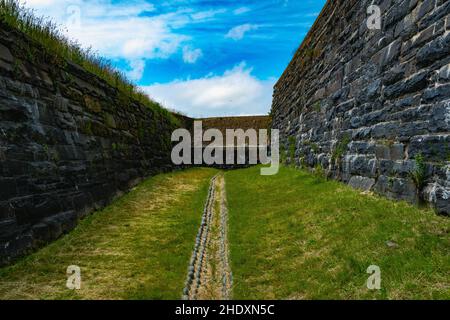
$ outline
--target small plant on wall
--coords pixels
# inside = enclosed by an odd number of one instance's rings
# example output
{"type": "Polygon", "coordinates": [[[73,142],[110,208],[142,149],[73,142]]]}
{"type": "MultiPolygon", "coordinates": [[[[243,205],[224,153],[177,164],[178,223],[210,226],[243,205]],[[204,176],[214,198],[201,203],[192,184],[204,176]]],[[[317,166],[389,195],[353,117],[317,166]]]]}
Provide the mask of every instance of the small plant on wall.
{"type": "Polygon", "coordinates": [[[352,140],[350,135],[345,135],[342,139],[338,141],[331,155],[331,162],[335,164],[334,165],[339,176],[341,174],[342,162],[343,158],[345,154],[348,151],[348,147],[352,140]]]}
{"type": "Polygon", "coordinates": [[[415,162],[415,168],[410,172],[410,176],[419,191],[423,189],[425,187],[426,179],[426,166],[424,158],[422,154],[419,154],[414,158],[415,162]]]}
{"type": "Polygon", "coordinates": [[[316,154],[320,152],[320,148],[318,144],[310,141],[306,141],[305,140],[304,145],[310,148],[313,153],[317,153],[316,154]]]}
{"type": "Polygon", "coordinates": [[[332,160],[335,162],[337,162],[341,160],[348,148],[348,144],[349,145],[351,141],[351,137],[348,135],[346,135],[338,142],[332,154],[332,160]]]}

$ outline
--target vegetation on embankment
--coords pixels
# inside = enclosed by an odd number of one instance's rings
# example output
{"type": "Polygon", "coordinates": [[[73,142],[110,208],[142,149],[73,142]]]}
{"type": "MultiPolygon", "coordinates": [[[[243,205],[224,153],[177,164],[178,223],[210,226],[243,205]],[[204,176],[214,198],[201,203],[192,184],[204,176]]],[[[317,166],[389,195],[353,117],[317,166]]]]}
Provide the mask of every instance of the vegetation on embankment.
{"type": "Polygon", "coordinates": [[[235,117],[216,117],[199,119],[197,120],[202,121],[203,129],[205,131],[209,129],[217,129],[221,131],[224,137],[227,129],[241,129],[245,131],[249,129],[259,130],[264,129],[269,129],[271,121],[271,116],[237,116],[235,117]]]}
{"type": "Polygon", "coordinates": [[[211,178],[217,171],[212,169],[194,169],[181,172],[161,175],[151,178],[105,209],[87,218],[71,233],[11,267],[0,269],[0,299],[177,299],[181,297],[187,268],[201,217],[211,178]],[[66,268],[74,264],[81,268],[82,286],[80,291],[71,291],[66,288],[66,268]]]}
{"type": "Polygon", "coordinates": [[[234,298],[239,299],[450,299],[450,219],[435,215],[431,210],[420,210],[405,203],[391,201],[371,195],[364,195],[338,182],[332,182],[292,168],[282,167],[279,174],[274,176],[260,176],[258,167],[226,172],[230,227],[231,258],[234,281],[234,298]],[[381,267],[381,290],[369,291],[366,286],[369,275],[365,272],[371,264],[381,267]]]}
{"type": "MultiPolygon", "coordinates": [[[[100,56],[90,48],[84,48],[77,42],[66,37],[59,26],[47,18],[36,16],[34,12],[26,7],[17,0],[0,0],[0,23],[5,25],[24,34],[30,39],[40,45],[47,55],[51,63],[62,66],[69,61],[79,65],[84,69],[99,77],[111,86],[115,88],[125,97],[130,98],[167,117],[175,124],[179,124],[177,118],[159,104],[151,99],[140,89],[133,83],[127,79],[125,75],[113,66],[110,61],[100,56]]],[[[43,52],[29,52],[30,58],[35,59],[37,54],[43,54],[43,52]]]]}

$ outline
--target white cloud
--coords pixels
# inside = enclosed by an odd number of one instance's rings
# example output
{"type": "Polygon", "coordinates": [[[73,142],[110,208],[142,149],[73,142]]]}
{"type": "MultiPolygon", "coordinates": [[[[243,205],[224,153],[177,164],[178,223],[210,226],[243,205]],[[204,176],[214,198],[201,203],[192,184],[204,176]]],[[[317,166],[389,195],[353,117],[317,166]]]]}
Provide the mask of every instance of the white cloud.
{"type": "Polygon", "coordinates": [[[210,19],[214,17],[219,14],[225,13],[228,10],[224,9],[217,9],[219,10],[214,10],[202,11],[197,13],[191,14],[191,18],[194,20],[203,20],[210,19]]]}
{"type": "MultiPolygon", "coordinates": [[[[148,17],[143,13],[155,11],[154,5],[144,0],[132,0],[122,3],[118,3],[111,0],[27,0],[25,5],[35,10],[38,15],[49,17],[61,26],[68,37],[75,40],[85,48],[91,47],[101,55],[111,59],[126,59],[132,70],[128,74],[135,80],[141,80],[137,75],[142,75],[145,68],[145,60],[152,59],[165,59],[176,53],[192,39],[188,36],[177,33],[176,29],[184,26],[189,23],[193,23],[193,19],[199,20],[206,19],[218,14],[217,10],[213,12],[200,12],[191,19],[185,10],[148,17]]],[[[182,55],[187,63],[193,63],[200,57],[200,53],[197,49],[182,55]]]]}
{"type": "Polygon", "coordinates": [[[240,15],[251,11],[251,9],[247,7],[241,7],[236,9],[232,12],[236,15],[240,15]]]}
{"type": "Polygon", "coordinates": [[[257,30],[258,29],[258,25],[249,24],[245,24],[233,28],[229,31],[225,37],[228,38],[230,38],[234,40],[239,40],[243,39],[246,33],[253,30],[257,30]]]}
{"type": "Polygon", "coordinates": [[[270,110],[275,79],[265,81],[259,80],[251,74],[252,69],[247,67],[245,63],[241,63],[232,69],[227,71],[222,75],[210,75],[203,78],[191,80],[178,80],[165,84],[159,84],[143,87],[144,91],[148,93],[152,98],[166,106],[195,117],[236,115],[265,114],[270,110]]]}
{"type": "Polygon", "coordinates": [[[203,53],[201,49],[192,49],[192,48],[188,46],[184,46],[186,47],[183,47],[183,61],[186,63],[192,64],[196,63],[198,59],[202,57],[203,53]]]}
{"type": "MultiPolygon", "coordinates": [[[[93,47],[102,54],[110,58],[123,58],[131,60],[146,58],[150,59],[167,57],[176,52],[181,42],[187,40],[185,36],[175,34],[168,25],[167,21],[161,17],[152,17],[138,16],[142,13],[154,10],[154,6],[144,1],[132,1],[125,4],[113,4],[107,0],[79,1],[67,0],[58,0],[58,4],[53,5],[50,10],[57,10],[62,13],[66,13],[68,7],[80,6],[80,28],[67,28],[68,37],[76,39],[85,47],[93,47]],[[66,7],[62,10],[58,9],[61,7],[66,7]]],[[[63,25],[67,25],[66,21],[71,17],[65,14],[59,18],[63,25]]],[[[52,17],[58,14],[51,14],[52,17]]]]}
{"type": "Polygon", "coordinates": [[[106,17],[110,18],[117,17],[136,16],[143,12],[151,12],[155,10],[154,5],[143,0],[131,0],[124,3],[114,3],[110,0],[21,0],[26,6],[37,10],[37,12],[42,14],[45,16],[49,16],[58,20],[67,15],[67,8],[73,6],[78,6],[82,11],[84,16],[93,18],[106,17]]]}
{"type": "Polygon", "coordinates": [[[126,74],[129,79],[133,81],[139,81],[142,77],[144,73],[145,69],[145,65],[146,65],[144,60],[135,60],[130,62],[130,66],[131,70],[129,70],[126,74]]]}

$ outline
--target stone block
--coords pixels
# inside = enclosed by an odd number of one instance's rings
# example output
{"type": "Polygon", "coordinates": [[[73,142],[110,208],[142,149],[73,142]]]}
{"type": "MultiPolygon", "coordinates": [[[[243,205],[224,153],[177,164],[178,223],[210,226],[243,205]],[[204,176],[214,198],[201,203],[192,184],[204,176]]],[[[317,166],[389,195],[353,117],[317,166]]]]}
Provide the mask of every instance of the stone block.
{"type": "Polygon", "coordinates": [[[38,221],[46,217],[55,215],[61,212],[61,206],[56,196],[36,196],[33,200],[33,207],[30,218],[31,221],[38,221]]]}
{"type": "Polygon", "coordinates": [[[52,240],[52,236],[51,229],[49,225],[44,223],[38,223],[31,228],[33,234],[33,238],[35,242],[42,243],[46,243],[52,240]]]}
{"type": "Polygon", "coordinates": [[[395,83],[403,79],[405,75],[406,65],[404,64],[398,64],[394,66],[391,69],[384,73],[383,78],[383,84],[388,85],[394,84],[395,83]]]}
{"type": "Polygon", "coordinates": [[[393,173],[394,161],[390,160],[382,159],[384,160],[380,160],[379,163],[380,174],[385,176],[389,176],[393,175],[393,173]]]}
{"type": "Polygon", "coordinates": [[[418,204],[418,194],[417,189],[413,182],[409,179],[396,178],[392,177],[384,176],[380,176],[375,184],[374,189],[377,193],[384,195],[392,199],[399,200],[403,200],[414,204],[418,204]]]}
{"type": "Polygon", "coordinates": [[[450,33],[446,33],[445,35],[439,37],[422,47],[418,52],[416,58],[419,65],[425,66],[430,64],[438,60],[447,56],[450,54],[450,33]]]}
{"type": "Polygon", "coordinates": [[[8,200],[16,196],[17,196],[17,192],[16,179],[14,178],[1,178],[0,176],[0,201],[7,200],[8,200]]]}
{"type": "Polygon", "coordinates": [[[9,63],[13,63],[14,62],[14,58],[11,53],[9,49],[5,46],[2,44],[0,44],[0,58],[9,63]]]}
{"type": "Polygon", "coordinates": [[[0,253],[0,265],[4,265],[5,263],[9,263],[18,257],[25,253],[30,252],[33,248],[33,238],[31,232],[26,232],[21,234],[8,241],[4,242],[3,249],[3,253],[4,254],[0,253]]]}
{"type": "Polygon", "coordinates": [[[411,161],[407,160],[409,161],[394,161],[392,169],[392,173],[396,175],[395,176],[399,177],[406,178],[410,177],[411,173],[416,169],[416,163],[415,161],[411,161]]]}
{"type": "Polygon", "coordinates": [[[85,96],[84,99],[85,105],[87,109],[95,113],[100,113],[102,110],[101,104],[96,100],[93,98],[89,96],[85,96]]]}
{"type": "Polygon", "coordinates": [[[373,56],[371,60],[374,64],[383,68],[387,65],[392,63],[393,61],[397,59],[400,53],[402,44],[401,40],[395,40],[387,46],[379,51],[378,53],[373,56]]]}
{"type": "Polygon", "coordinates": [[[73,207],[78,214],[78,218],[84,218],[92,207],[93,207],[93,202],[90,196],[86,193],[82,193],[74,196],[72,198],[73,207]]]}
{"type": "Polygon", "coordinates": [[[411,45],[414,47],[422,45],[432,39],[435,34],[435,30],[436,26],[434,25],[433,25],[422,31],[418,34],[413,37],[411,45]]]}
{"type": "Polygon", "coordinates": [[[381,123],[377,124],[372,127],[371,134],[372,138],[380,140],[381,139],[394,139],[399,135],[400,129],[398,122],[384,122],[386,123],[381,123]]]}
{"type": "Polygon", "coordinates": [[[419,8],[418,15],[418,20],[422,19],[422,18],[434,8],[436,1],[437,0],[427,0],[423,1],[419,8]]]}
{"type": "Polygon", "coordinates": [[[12,72],[14,69],[13,65],[9,63],[5,62],[1,60],[0,61],[0,69],[2,69],[7,72],[12,72]]]}
{"type": "Polygon", "coordinates": [[[59,238],[63,233],[63,231],[61,223],[57,217],[56,216],[52,216],[52,217],[45,218],[42,222],[46,226],[47,230],[47,234],[49,238],[55,240],[59,238]]]}
{"type": "Polygon", "coordinates": [[[385,20],[385,28],[388,28],[394,25],[402,19],[408,14],[409,10],[409,2],[407,1],[401,1],[403,2],[398,2],[397,5],[391,6],[390,9],[386,15],[385,20]]]}
{"type": "Polygon", "coordinates": [[[433,102],[437,100],[440,101],[450,99],[450,84],[442,84],[444,85],[434,86],[436,87],[427,88],[424,92],[422,96],[424,103],[429,103],[433,102]]]}
{"type": "Polygon", "coordinates": [[[427,201],[433,205],[438,213],[444,215],[450,215],[450,188],[442,185],[438,183],[429,183],[424,190],[424,196],[427,201]]]}
{"type": "Polygon", "coordinates": [[[429,161],[440,162],[447,161],[450,154],[450,134],[440,134],[438,135],[419,136],[412,138],[409,147],[408,153],[410,158],[413,159],[418,155],[422,155],[425,159],[429,161]]]}
{"type": "Polygon", "coordinates": [[[364,177],[360,176],[354,176],[350,179],[349,184],[350,186],[356,189],[364,191],[369,191],[372,189],[375,184],[375,179],[371,178],[364,177]]]}
{"type": "Polygon", "coordinates": [[[28,109],[23,105],[23,101],[6,100],[0,99],[0,119],[3,121],[8,121],[17,123],[20,122],[25,122],[29,120],[31,115],[28,109]]]}
{"type": "Polygon", "coordinates": [[[383,145],[376,145],[375,152],[377,159],[383,160],[385,159],[390,160],[391,156],[390,155],[390,150],[389,146],[383,145]]]}
{"type": "Polygon", "coordinates": [[[413,182],[409,179],[395,179],[392,188],[392,195],[396,198],[400,200],[404,200],[411,203],[416,204],[418,203],[418,193],[417,188],[413,182]]]}
{"type": "Polygon", "coordinates": [[[394,144],[390,149],[391,160],[395,161],[402,160],[405,158],[405,148],[404,144],[394,144]]]}
{"type": "Polygon", "coordinates": [[[439,80],[444,81],[449,81],[450,79],[450,63],[444,66],[440,69],[439,70],[439,80]]]}
{"type": "Polygon", "coordinates": [[[429,71],[425,70],[419,72],[404,80],[387,87],[385,87],[384,91],[384,95],[390,99],[398,97],[407,94],[419,91],[427,87],[428,83],[428,79],[429,71]]]}

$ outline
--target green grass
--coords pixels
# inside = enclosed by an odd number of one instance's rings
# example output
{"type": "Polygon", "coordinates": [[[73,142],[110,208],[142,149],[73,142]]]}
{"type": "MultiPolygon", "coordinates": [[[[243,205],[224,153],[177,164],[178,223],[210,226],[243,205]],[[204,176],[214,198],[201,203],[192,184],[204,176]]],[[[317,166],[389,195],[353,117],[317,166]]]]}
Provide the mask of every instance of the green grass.
{"type": "MultiPolygon", "coordinates": [[[[53,64],[63,65],[68,61],[74,62],[105,81],[111,86],[118,89],[121,95],[134,100],[144,105],[166,117],[175,125],[179,125],[178,119],[170,112],[156,102],[152,100],[140,89],[133,83],[127,79],[125,75],[114,68],[110,61],[100,56],[90,48],[83,48],[80,44],[75,41],[68,39],[57,25],[48,18],[36,16],[33,11],[27,8],[17,0],[0,0],[0,22],[27,35],[31,39],[42,46],[45,51],[51,58],[53,64]]],[[[29,49],[28,56],[31,60],[35,59],[37,53],[32,50],[32,44],[29,49]]]]}
{"type": "Polygon", "coordinates": [[[195,169],[157,176],[149,179],[108,207],[82,221],[74,231],[36,253],[22,260],[12,267],[0,269],[0,299],[177,299],[181,297],[188,266],[208,190],[210,179],[217,171],[210,169],[195,169]],[[81,266],[82,288],[78,291],[70,291],[65,286],[67,279],[66,270],[69,265],[81,266]]]}
{"type": "Polygon", "coordinates": [[[227,172],[226,177],[230,219],[230,233],[232,268],[234,279],[234,298],[239,299],[450,299],[450,219],[436,215],[430,210],[421,210],[402,202],[395,202],[371,195],[364,195],[340,183],[315,177],[307,173],[290,168],[283,167],[278,175],[269,177],[260,176],[258,167],[249,169],[227,172]],[[365,272],[370,265],[379,265],[382,273],[382,290],[369,292],[366,285],[369,275],[365,272]],[[387,241],[398,243],[398,248],[388,248],[387,241]]]}

